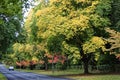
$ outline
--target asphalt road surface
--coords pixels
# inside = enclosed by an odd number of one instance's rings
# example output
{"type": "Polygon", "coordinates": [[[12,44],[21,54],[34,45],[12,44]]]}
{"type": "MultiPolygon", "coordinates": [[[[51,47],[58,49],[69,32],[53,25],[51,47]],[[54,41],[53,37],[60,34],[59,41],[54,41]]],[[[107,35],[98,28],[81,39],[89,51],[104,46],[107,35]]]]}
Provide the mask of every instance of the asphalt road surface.
{"type": "Polygon", "coordinates": [[[23,72],[15,71],[10,71],[6,68],[5,67],[4,65],[0,64],[0,72],[4,74],[7,78],[9,80],[69,80],[71,79],[62,78],[58,78],[49,76],[43,75],[32,73],[23,72]]]}

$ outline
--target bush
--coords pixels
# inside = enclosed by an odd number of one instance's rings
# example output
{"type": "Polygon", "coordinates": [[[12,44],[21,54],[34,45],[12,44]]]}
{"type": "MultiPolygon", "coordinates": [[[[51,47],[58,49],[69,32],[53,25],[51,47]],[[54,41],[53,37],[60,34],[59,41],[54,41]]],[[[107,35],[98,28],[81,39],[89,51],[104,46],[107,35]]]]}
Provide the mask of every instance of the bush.
{"type": "Polygon", "coordinates": [[[42,64],[37,64],[35,68],[36,69],[40,70],[41,69],[45,69],[45,66],[42,64]]]}
{"type": "Polygon", "coordinates": [[[115,71],[115,67],[114,66],[115,64],[117,64],[118,60],[114,54],[109,54],[108,52],[107,54],[102,54],[100,56],[97,63],[98,63],[98,65],[105,65],[105,67],[104,68],[108,69],[108,68],[111,68],[112,71],[115,71]],[[109,67],[107,68],[107,67],[109,67]]]}
{"type": "Polygon", "coordinates": [[[104,72],[110,72],[111,70],[111,66],[109,65],[98,65],[97,68],[97,70],[104,72]]]}
{"type": "Polygon", "coordinates": [[[67,69],[66,63],[62,64],[63,63],[59,62],[57,63],[56,63],[55,67],[60,70],[64,70],[67,69]]]}

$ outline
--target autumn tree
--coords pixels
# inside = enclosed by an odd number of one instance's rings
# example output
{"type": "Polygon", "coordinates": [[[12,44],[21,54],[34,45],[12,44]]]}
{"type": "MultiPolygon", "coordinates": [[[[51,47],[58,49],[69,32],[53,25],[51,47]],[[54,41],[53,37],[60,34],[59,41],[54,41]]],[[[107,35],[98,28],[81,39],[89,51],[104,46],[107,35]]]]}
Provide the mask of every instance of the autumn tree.
{"type": "Polygon", "coordinates": [[[105,35],[104,31],[105,32],[104,28],[109,26],[110,25],[110,21],[108,17],[109,13],[110,15],[111,5],[111,0],[105,0],[107,1],[99,0],[75,0],[50,0],[48,6],[42,8],[38,8],[35,13],[36,20],[36,24],[35,24],[38,29],[37,33],[37,37],[42,40],[40,43],[45,43],[45,46],[43,46],[49,50],[47,51],[59,52],[58,49],[59,49],[61,53],[64,53],[70,55],[72,54],[71,58],[72,57],[76,58],[74,60],[79,59],[77,60],[82,60],[84,67],[84,73],[88,73],[88,64],[90,59],[92,55],[96,55],[95,53],[98,49],[103,48],[104,42],[102,39],[105,35]],[[56,40],[57,38],[58,42],[56,44],[56,40]],[[71,53],[66,53],[66,52],[70,52],[71,53]]]}
{"type": "Polygon", "coordinates": [[[113,0],[112,5],[111,13],[109,17],[110,17],[111,23],[111,27],[106,29],[106,30],[109,34],[109,38],[105,38],[105,39],[109,45],[108,44],[109,48],[106,50],[116,54],[117,52],[117,54],[120,53],[120,36],[119,38],[120,34],[120,14],[119,16],[120,12],[120,8],[119,10],[120,4],[119,6],[120,2],[119,0],[113,0]]]}
{"type": "MultiPolygon", "coordinates": [[[[108,45],[109,43],[109,48],[106,49],[106,51],[111,51],[112,52],[119,53],[120,51],[120,32],[113,30],[109,28],[107,28],[106,31],[108,32],[110,37],[106,39],[105,40],[108,45]]],[[[107,47],[107,46],[106,45],[106,47],[107,47]]]]}
{"type": "Polygon", "coordinates": [[[45,68],[47,71],[48,67],[47,69],[48,59],[47,60],[46,55],[48,52],[47,47],[46,49],[47,42],[51,41],[49,40],[43,39],[42,37],[38,37],[38,32],[39,30],[37,24],[36,26],[37,22],[37,18],[36,13],[38,10],[38,9],[42,9],[48,6],[48,1],[46,0],[40,0],[40,1],[39,5],[38,5],[32,9],[30,11],[25,22],[25,26],[24,24],[25,28],[24,28],[27,33],[26,39],[26,43],[35,45],[39,45],[40,47],[39,51],[38,52],[37,54],[36,52],[36,56],[39,61],[43,60],[44,62],[45,68]]]}

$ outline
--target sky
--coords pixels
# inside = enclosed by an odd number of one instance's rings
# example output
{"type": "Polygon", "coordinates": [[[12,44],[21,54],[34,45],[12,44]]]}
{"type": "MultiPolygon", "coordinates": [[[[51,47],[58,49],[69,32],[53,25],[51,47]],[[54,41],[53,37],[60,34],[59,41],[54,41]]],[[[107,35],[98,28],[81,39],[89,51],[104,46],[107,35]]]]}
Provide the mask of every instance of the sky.
{"type": "Polygon", "coordinates": [[[24,23],[29,13],[29,11],[40,3],[40,0],[34,0],[36,1],[30,0],[28,0],[28,3],[32,4],[28,7],[30,8],[25,9],[25,6],[23,9],[24,19],[24,23]]]}

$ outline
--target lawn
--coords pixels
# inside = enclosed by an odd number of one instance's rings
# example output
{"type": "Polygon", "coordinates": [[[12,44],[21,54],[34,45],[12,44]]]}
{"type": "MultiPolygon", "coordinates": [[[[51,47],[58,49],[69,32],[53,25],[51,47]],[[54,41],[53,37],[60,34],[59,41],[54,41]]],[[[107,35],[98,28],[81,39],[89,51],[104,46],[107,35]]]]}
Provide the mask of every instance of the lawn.
{"type": "Polygon", "coordinates": [[[61,76],[66,75],[79,74],[83,73],[83,70],[79,69],[78,70],[74,69],[64,70],[60,71],[62,70],[49,71],[51,70],[45,71],[47,70],[29,70],[25,69],[27,70],[22,69],[20,70],[19,68],[19,71],[31,72],[41,74],[53,76],[61,76]]]}
{"type": "Polygon", "coordinates": [[[7,80],[4,75],[0,73],[0,80],[7,80]]]}
{"type": "Polygon", "coordinates": [[[70,78],[76,80],[120,80],[120,75],[114,75],[116,74],[110,75],[112,74],[108,75],[97,75],[85,76],[86,75],[82,76],[67,76],[67,78],[70,78]]]}
{"type": "Polygon", "coordinates": [[[35,73],[48,75],[53,76],[60,77],[64,77],[76,80],[120,80],[120,74],[116,73],[118,74],[113,73],[111,74],[107,74],[99,73],[101,74],[95,73],[89,75],[85,75],[83,74],[83,70],[79,69],[68,69],[70,70],[58,71],[57,70],[53,72],[52,71],[38,70],[21,70],[19,71],[31,72],[35,73]]]}

